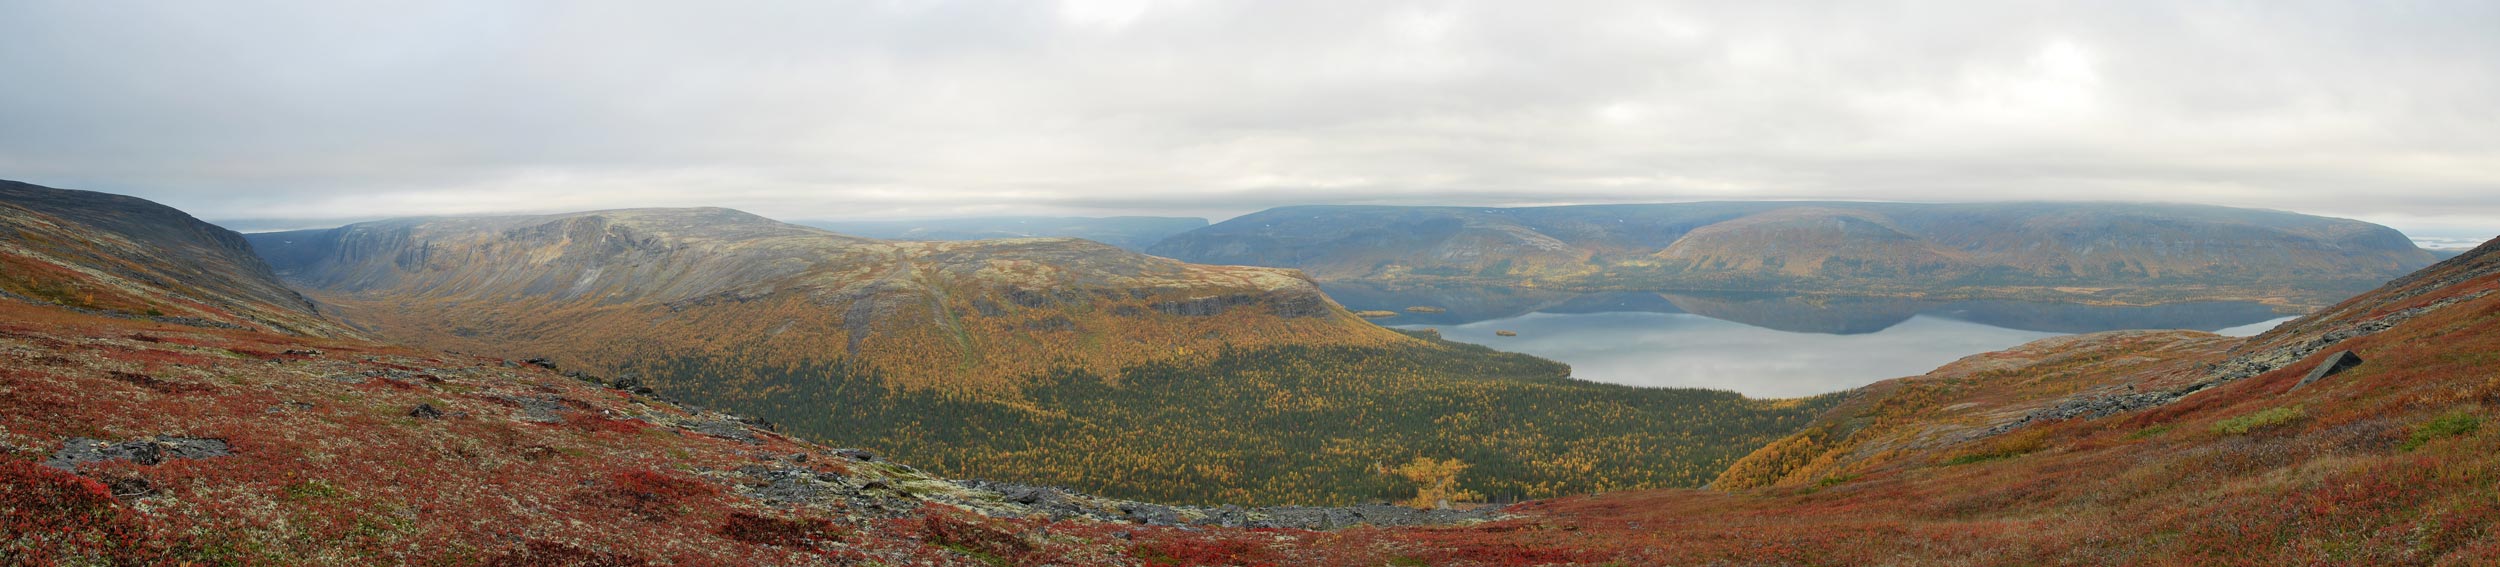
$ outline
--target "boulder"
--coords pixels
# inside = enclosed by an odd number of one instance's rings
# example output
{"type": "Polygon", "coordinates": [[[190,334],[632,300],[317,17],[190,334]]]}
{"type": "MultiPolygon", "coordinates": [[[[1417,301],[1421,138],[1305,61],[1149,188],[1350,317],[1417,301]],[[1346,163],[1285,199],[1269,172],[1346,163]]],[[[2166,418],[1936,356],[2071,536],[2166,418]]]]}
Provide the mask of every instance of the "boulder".
{"type": "Polygon", "coordinates": [[[2289,391],[2295,391],[2312,383],[2359,365],[2363,363],[2362,359],[2348,350],[2335,352],[2324,359],[2289,391]]]}

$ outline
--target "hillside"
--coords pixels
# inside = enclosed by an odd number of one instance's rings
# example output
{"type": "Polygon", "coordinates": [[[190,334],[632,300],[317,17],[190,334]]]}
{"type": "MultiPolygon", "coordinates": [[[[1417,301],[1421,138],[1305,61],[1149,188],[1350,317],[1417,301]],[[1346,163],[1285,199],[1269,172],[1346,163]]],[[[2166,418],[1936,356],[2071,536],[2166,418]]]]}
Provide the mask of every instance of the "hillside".
{"type": "Polygon", "coordinates": [[[871,367],[899,385],[956,389],[997,388],[1013,377],[1073,366],[1100,372],[1185,351],[1282,343],[1377,345],[1414,342],[1351,317],[1296,273],[1274,269],[1188,265],[1075,239],[1024,239],[970,242],[892,242],[846,236],[723,209],[648,209],[537,216],[390,220],[324,230],[253,234],[247,237],[287,280],[304,288],[348,321],[392,337],[441,348],[521,357],[542,355],[607,371],[623,360],[666,354],[772,353],[769,363],[842,360],[871,367]]]}
{"type": "Polygon", "coordinates": [[[309,300],[288,289],[252,251],[241,235],[200,221],[180,211],[141,199],[94,192],[56,189],[0,179],[0,297],[62,306],[87,312],[199,326],[247,329],[324,336],[346,332],[322,319],[309,300]]]}
{"type": "Polygon", "coordinates": [[[1498,498],[1538,497],[1616,489],[1700,485],[1747,449],[1793,430],[1831,400],[1759,401],[1726,392],[1637,389],[1572,380],[1563,364],[1387,330],[1355,318],[1293,271],[1190,265],[1069,238],[958,242],[892,242],[844,236],[720,209],[614,211],[547,216],[383,221],[328,230],[251,235],[254,243],[287,277],[347,321],[389,338],[432,348],[518,359],[540,357],[595,375],[628,377],[704,404],[770,419],[807,438],[879,448],[951,474],[1063,485],[1116,496],[1196,503],[1350,503],[1394,497],[1402,487],[1373,469],[1419,457],[1458,458],[1476,467],[1461,488],[1498,498]]]}
{"type": "Polygon", "coordinates": [[[896,240],[937,240],[944,241],[1047,237],[1062,237],[1086,239],[1133,251],[1140,251],[1173,235],[1208,226],[1206,219],[1191,217],[1131,217],[992,217],[895,221],[798,221],[797,224],[865,237],[896,240]]]}
{"type": "Polygon", "coordinates": [[[2193,300],[2258,300],[2300,310],[2331,303],[2434,261],[2398,232],[2373,224],[2283,212],[2190,205],[2087,203],[1922,204],[1839,202],[1714,202],[1698,203],[1502,208],[1348,206],[1284,207],[1247,215],[1169,238],[1147,252],[1192,262],[1298,268],[1329,282],[1357,281],[1391,285],[1473,285],[1529,286],[1587,291],[1774,291],[1852,295],[2054,300],[2097,303],[2154,304],[2193,300]]]}
{"type": "Polygon", "coordinates": [[[2232,339],[2194,332],[2120,332],[2049,339],[2009,351],[1972,356],[1929,374],[1867,386],[1796,435],[1764,447],[1726,471],[1711,490],[1635,491],[1530,503],[1508,509],[1524,518],[1468,527],[1341,532],[1256,552],[1305,564],[1547,565],[1551,564],[2362,565],[2488,565],[2500,560],[2500,438],[2491,425],[2500,387],[2500,241],[2255,337],[2232,339]],[[2310,380],[2345,351],[2360,361],[2310,380]]]}

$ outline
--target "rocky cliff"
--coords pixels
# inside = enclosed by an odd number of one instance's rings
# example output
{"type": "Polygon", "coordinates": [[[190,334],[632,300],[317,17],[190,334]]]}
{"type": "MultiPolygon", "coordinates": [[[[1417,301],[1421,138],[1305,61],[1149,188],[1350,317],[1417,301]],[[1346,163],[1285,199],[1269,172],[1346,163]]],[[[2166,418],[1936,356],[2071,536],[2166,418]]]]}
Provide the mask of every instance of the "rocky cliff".
{"type": "Polygon", "coordinates": [[[853,235],[892,240],[983,240],[1013,238],[1057,237],[1082,238],[1134,251],[1139,251],[1170,236],[1209,225],[1206,219],[1191,217],[993,217],[896,221],[797,221],[803,225],[853,235]]]}

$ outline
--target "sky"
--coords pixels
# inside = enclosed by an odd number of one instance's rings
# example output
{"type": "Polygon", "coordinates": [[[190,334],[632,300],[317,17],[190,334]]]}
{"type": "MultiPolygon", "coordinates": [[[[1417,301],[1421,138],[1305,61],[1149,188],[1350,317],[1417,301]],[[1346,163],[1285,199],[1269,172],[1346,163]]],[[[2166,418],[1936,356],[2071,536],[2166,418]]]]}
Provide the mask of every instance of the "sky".
{"type": "Polygon", "coordinates": [[[563,211],[648,206],[727,206],[789,220],[1053,214],[1227,216],[1291,204],[1452,204],[1476,206],[1774,199],[1919,201],[2100,200],[2188,202],[2279,209],[2381,222],[2419,236],[2488,237],[2500,231],[2500,2],[1578,2],[1153,1],[843,2],[161,2],[4,0],[0,14],[0,179],[137,195],[246,228],[299,228],[389,216],[563,211]]]}

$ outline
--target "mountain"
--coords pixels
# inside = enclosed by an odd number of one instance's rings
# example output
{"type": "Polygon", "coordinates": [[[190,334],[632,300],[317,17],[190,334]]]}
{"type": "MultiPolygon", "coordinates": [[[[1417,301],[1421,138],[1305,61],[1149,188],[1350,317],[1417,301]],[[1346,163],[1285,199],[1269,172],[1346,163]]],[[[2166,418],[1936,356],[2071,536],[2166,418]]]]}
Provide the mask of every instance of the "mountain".
{"type": "Polygon", "coordinates": [[[935,240],[946,241],[1044,237],[1065,237],[1086,239],[1137,252],[1170,236],[1207,226],[1207,219],[1192,217],[1037,217],[992,217],[903,221],[801,221],[797,223],[842,233],[890,240],[935,240]]]}
{"type": "Polygon", "coordinates": [[[1698,486],[1749,447],[1790,431],[1832,400],[1762,401],[1718,391],[1638,389],[1573,380],[1563,364],[1380,328],[1351,315],[1290,269],[1191,265],[1073,238],[904,243],[851,237],[721,209],[669,209],[516,217],[409,219],[356,224],[332,230],[254,234],[250,240],[283,274],[343,320],[384,337],[431,348],[517,359],[546,357],[568,369],[635,380],[704,404],[770,419],[807,438],[877,447],[950,474],[1063,485],[1120,497],[1207,503],[1350,503],[1391,497],[1402,486],[1374,472],[1375,466],[1426,456],[1470,462],[1478,472],[1462,488],[1514,499],[1632,487],[1698,486]]]}
{"type": "Polygon", "coordinates": [[[1146,251],[1191,262],[1299,268],[1323,281],[1415,285],[1468,284],[1601,291],[1762,291],[1939,298],[2042,299],[2096,303],[2152,304],[2191,300],[2262,300],[2294,308],[2322,306],[2434,261],[2395,230],[2363,222],[2272,211],[2189,205],[2092,203],[2011,203],[1707,202],[1701,203],[1503,208],[1357,206],[1305,206],[1270,209],[1167,238],[1146,251]]]}
{"type": "Polygon", "coordinates": [[[310,301],[285,287],[239,234],[202,222],[176,209],[133,197],[64,189],[0,180],[0,297],[59,305],[82,311],[175,324],[247,329],[322,336],[347,332],[322,319],[310,301]]]}
{"type": "Polygon", "coordinates": [[[846,236],[725,209],[648,209],[537,216],[413,219],[360,223],[335,229],[252,234],[246,238],[290,281],[311,290],[346,320],[399,338],[465,351],[542,355],[607,364],[663,352],[780,352],[779,361],[842,360],[873,367],[901,385],[988,388],[1009,377],[1069,366],[1100,371],[1182,350],[1283,343],[1386,344],[1412,340],[1365,324],[1338,308],[1308,281],[1287,270],[1189,265],[1076,239],[1022,239],[970,242],[892,242],[846,236]]]}

